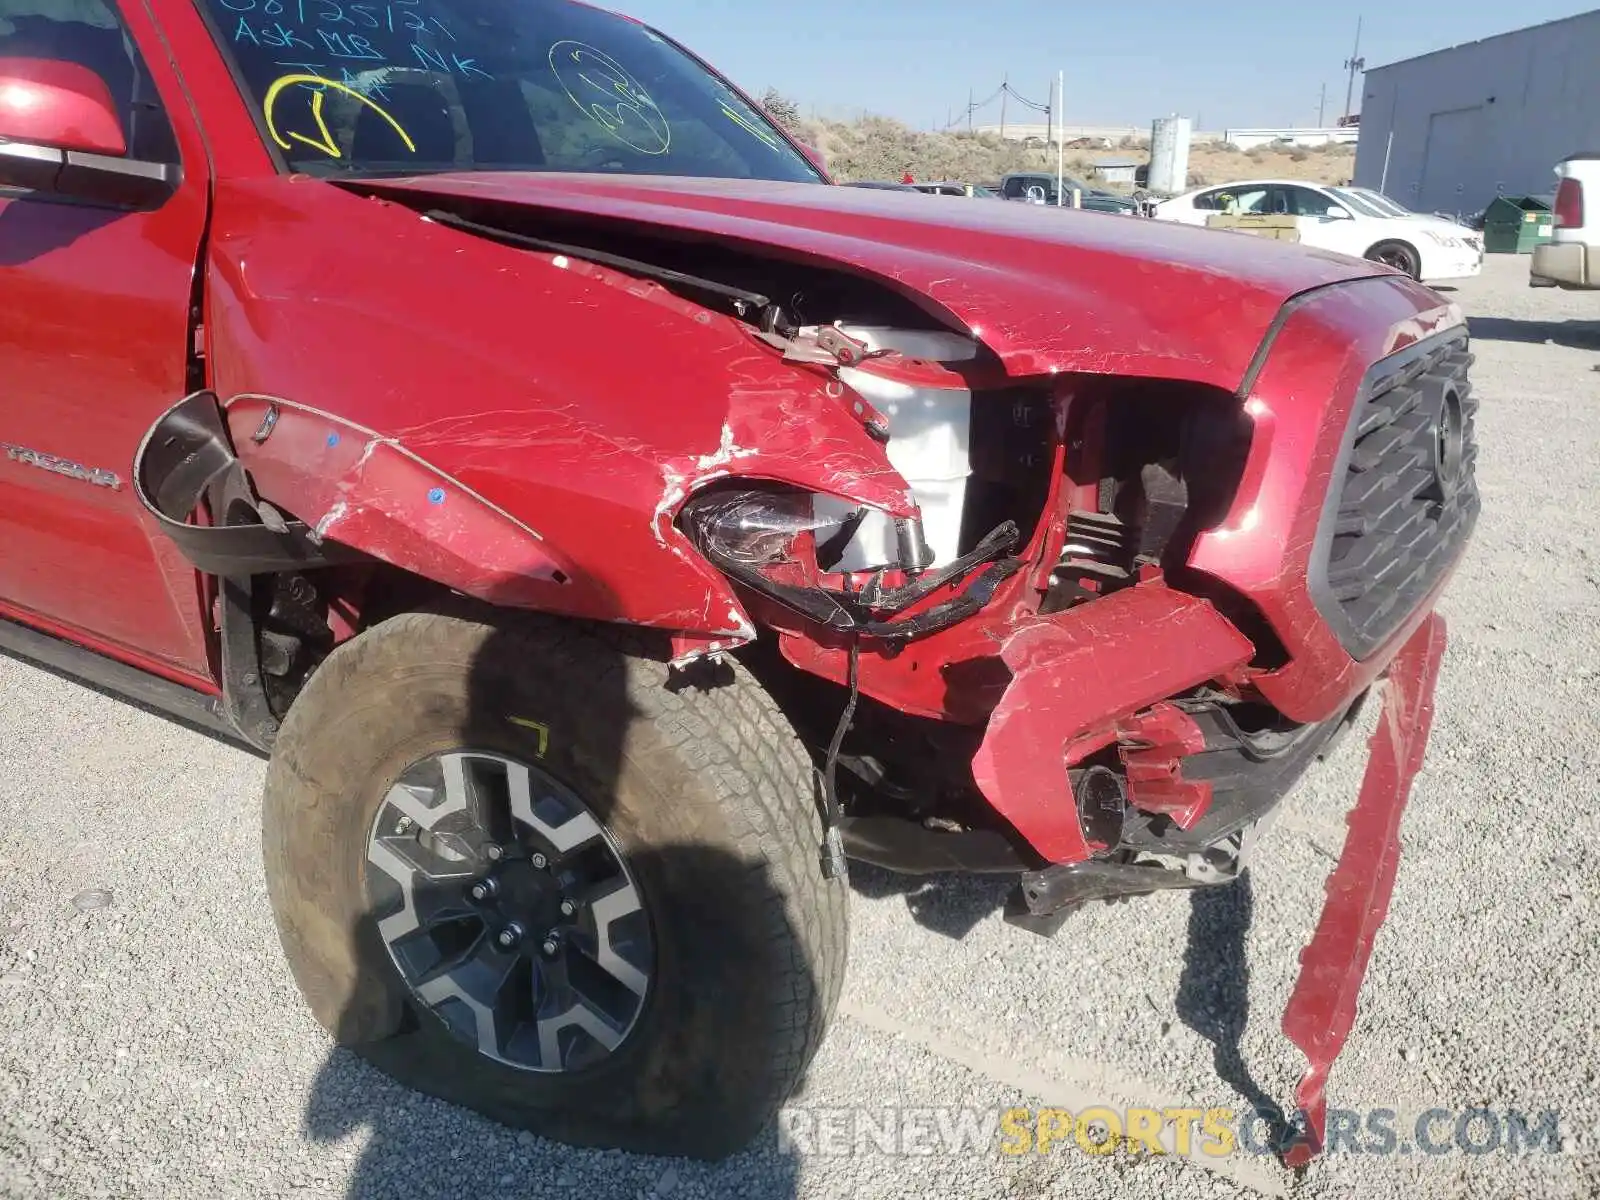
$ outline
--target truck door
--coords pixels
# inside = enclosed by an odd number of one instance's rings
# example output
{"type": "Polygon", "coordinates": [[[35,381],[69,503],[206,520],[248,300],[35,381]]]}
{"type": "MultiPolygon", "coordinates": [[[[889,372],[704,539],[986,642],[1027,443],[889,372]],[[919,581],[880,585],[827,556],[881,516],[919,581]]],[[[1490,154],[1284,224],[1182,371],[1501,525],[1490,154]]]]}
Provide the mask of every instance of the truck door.
{"type": "Polygon", "coordinates": [[[42,184],[11,160],[0,159],[0,521],[0,615],[31,623],[182,682],[210,680],[198,577],[147,522],[132,490],[130,472],[141,437],[160,413],[190,391],[190,312],[207,208],[208,164],[198,129],[146,9],[123,0],[7,0],[0,4],[0,88],[13,81],[65,83],[69,121],[36,119],[0,104],[0,137],[47,148],[83,150],[84,113],[106,110],[81,100],[83,83],[103,82],[126,146],[117,170],[167,167],[164,193],[134,198],[62,176],[42,184]]]}

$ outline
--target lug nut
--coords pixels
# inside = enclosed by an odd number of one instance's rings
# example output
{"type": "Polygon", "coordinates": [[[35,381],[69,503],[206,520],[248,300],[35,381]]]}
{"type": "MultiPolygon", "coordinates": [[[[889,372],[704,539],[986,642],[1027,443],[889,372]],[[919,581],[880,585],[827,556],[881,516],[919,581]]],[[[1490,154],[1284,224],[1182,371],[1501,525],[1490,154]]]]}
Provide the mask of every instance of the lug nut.
{"type": "Polygon", "coordinates": [[[474,883],[469,890],[469,895],[473,900],[481,902],[489,899],[497,893],[497,885],[494,879],[483,879],[474,883]]]}
{"type": "Polygon", "coordinates": [[[510,949],[519,944],[523,936],[523,931],[519,926],[512,924],[502,929],[496,938],[497,944],[504,949],[510,949]]]}
{"type": "Polygon", "coordinates": [[[487,845],[484,852],[487,858],[492,861],[499,861],[503,858],[504,852],[503,848],[496,844],[487,845]]]}
{"type": "Polygon", "coordinates": [[[548,958],[553,958],[559,953],[561,942],[557,933],[553,932],[547,934],[541,945],[541,953],[548,958]]]}
{"type": "Polygon", "coordinates": [[[394,828],[394,832],[398,835],[402,835],[408,832],[413,826],[413,822],[411,818],[402,815],[396,822],[394,828]]]}
{"type": "Polygon", "coordinates": [[[548,858],[542,853],[536,852],[531,855],[530,860],[532,866],[536,869],[543,870],[548,866],[548,858]]]}
{"type": "Polygon", "coordinates": [[[560,903],[560,911],[563,916],[570,917],[574,915],[578,909],[578,905],[576,901],[570,898],[563,898],[560,903]]]}

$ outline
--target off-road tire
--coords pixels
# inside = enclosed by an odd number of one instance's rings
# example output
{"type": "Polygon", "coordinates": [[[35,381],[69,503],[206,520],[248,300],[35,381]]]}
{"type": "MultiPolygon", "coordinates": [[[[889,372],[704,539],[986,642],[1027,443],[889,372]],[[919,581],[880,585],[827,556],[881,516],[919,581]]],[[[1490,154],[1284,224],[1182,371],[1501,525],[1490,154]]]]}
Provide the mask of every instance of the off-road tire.
{"type": "Polygon", "coordinates": [[[847,946],[847,887],[820,871],[822,827],[815,769],[784,715],[743,667],[731,664],[720,687],[671,687],[667,665],[630,650],[627,630],[447,608],[392,617],[338,647],[316,671],[286,717],[267,772],[263,818],[265,872],[275,919],[292,973],[319,1022],[341,1042],[397,1080],[505,1123],[568,1143],[716,1159],[747,1145],[798,1086],[831,1018],[843,977],[847,946]],[[650,915],[656,962],[645,1007],[628,1039],[598,1065],[568,1074],[529,1073],[480,1055],[411,995],[378,933],[365,885],[369,831],[390,786],[409,761],[464,745],[512,756],[544,770],[578,792],[626,854],[650,915]]]}

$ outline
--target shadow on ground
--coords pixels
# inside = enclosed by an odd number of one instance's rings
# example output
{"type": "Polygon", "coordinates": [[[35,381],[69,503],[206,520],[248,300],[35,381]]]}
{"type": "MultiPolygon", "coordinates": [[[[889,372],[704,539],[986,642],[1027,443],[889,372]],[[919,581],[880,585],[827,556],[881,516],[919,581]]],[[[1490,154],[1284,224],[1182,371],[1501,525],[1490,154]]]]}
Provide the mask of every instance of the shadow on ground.
{"type": "Polygon", "coordinates": [[[1552,344],[1578,349],[1600,351],[1600,321],[1584,320],[1546,321],[1474,316],[1469,319],[1468,325],[1471,336],[1476,339],[1534,344],[1552,344]]]}
{"type": "Polygon", "coordinates": [[[1243,1060],[1241,1042],[1249,1017],[1249,971],[1246,942],[1253,917],[1253,884],[1247,872],[1231,885],[1198,889],[1192,893],[1184,965],[1174,1006],[1183,1024],[1213,1045],[1213,1064],[1219,1078],[1231,1087],[1264,1122],[1266,1136],[1276,1145],[1290,1132],[1283,1109],[1260,1088],[1243,1060]]]}
{"type": "Polygon", "coordinates": [[[1003,908],[1007,894],[1015,884],[1011,878],[958,875],[911,876],[899,874],[866,864],[852,863],[850,869],[851,889],[868,899],[885,899],[902,895],[908,913],[917,924],[949,938],[960,940],[987,917],[1003,908]]]}
{"type": "MultiPolygon", "coordinates": [[[[1213,1063],[1219,1078],[1234,1090],[1262,1120],[1262,1134],[1277,1141],[1290,1131],[1283,1110],[1255,1081],[1243,1059],[1241,1044],[1249,1016],[1249,972],[1246,945],[1253,914],[1252,884],[1248,872],[1231,885],[1199,888],[1190,893],[1191,905],[1183,970],[1174,1006],[1182,1023],[1213,1045],[1213,1063]]],[[[903,895],[910,916],[923,927],[958,940],[1002,908],[1011,885],[1007,880],[955,876],[908,877],[854,864],[851,877],[855,891],[874,900],[903,895]]],[[[1132,897],[1128,903],[1138,905],[1144,897],[1132,897]]]]}
{"type": "Polygon", "coordinates": [[[348,1177],[347,1200],[500,1200],[581,1197],[585,1200],[664,1200],[678,1192],[787,1200],[797,1196],[798,1163],[770,1129],[748,1149],[718,1163],[571,1147],[512,1129],[397,1084],[353,1053],[336,1049],[321,1066],[303,1118],[308,1140],[322,1146],[354,1138],[366,1141],[348,1177]]]}

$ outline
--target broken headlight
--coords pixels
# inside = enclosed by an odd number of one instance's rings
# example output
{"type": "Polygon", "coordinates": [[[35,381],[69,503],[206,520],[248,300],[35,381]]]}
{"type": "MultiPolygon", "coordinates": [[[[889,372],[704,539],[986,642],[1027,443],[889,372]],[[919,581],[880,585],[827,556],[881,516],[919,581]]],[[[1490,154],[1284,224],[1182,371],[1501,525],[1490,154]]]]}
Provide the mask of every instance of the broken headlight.
{"type": "Polygon", "coordinates": [[[920,521],[894,522],[879,510],[797,490],[770,488],[717,490],[693,499],[684,509],[679,523],[690,540],[712,563],[732,577],[833,628],[851,628],[856,622],[842,602],[843,595],[821,587],[823,574],[865,565],[865,559],[882,559],[873,566],[917,570],[927,562],[920,537],[920,521]],[[904,538],[907,556],[881,554],[883,538],[870,538],[873,529],[910,527],[904,538]],[[877,555],[859,545],[864,541],[879,543],[877,555]]]}
{"type": "Polygon", "coordinates": [[[924,573],[932,558],[917,518],[893,518],[881,510],[794,488],[717,488],[695,497],[684,508],[678,521],[686,536],[713,565],[735,580],[830,628],[878,636],[914,636],[963,618],[987,601],[997,584],[1021,565],[1014,558],[995,562],[1015,547],[1019,532],[1009,521],[968,554],[935,572],[924,573]],[[978,566],[995,565],[961,595],[901,623],[888,620],[941,588],[959,583],[978,566]],[[870,581],[855,591],[845,586],[850,573],[867,572],[870,581]],[[884,577],[892,572],[907,581],[898,586],[884,587],[884,577]]]}

